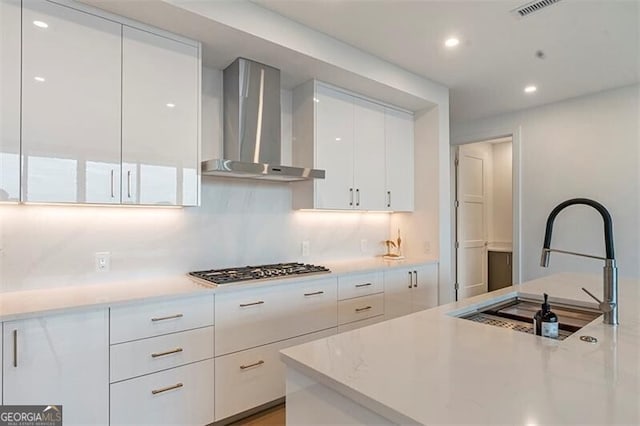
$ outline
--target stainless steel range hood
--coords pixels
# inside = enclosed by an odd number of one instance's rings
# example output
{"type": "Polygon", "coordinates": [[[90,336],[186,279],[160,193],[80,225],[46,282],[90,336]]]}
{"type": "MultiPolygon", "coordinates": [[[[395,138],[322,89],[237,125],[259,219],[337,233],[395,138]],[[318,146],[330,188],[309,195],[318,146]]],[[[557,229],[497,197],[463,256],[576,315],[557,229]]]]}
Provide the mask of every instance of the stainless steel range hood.
{"type": "Polygon", "coordinates": [[[206,160],[202,164],[202,174],[206,176],[218,176],[280,181],[295,181],[319,178],[324,179],[326,171],[316,169],[281,165],[280,73],[278,69],[243,58],[238,58],[224,70],[224,120],[223,159],[206,160]]]}

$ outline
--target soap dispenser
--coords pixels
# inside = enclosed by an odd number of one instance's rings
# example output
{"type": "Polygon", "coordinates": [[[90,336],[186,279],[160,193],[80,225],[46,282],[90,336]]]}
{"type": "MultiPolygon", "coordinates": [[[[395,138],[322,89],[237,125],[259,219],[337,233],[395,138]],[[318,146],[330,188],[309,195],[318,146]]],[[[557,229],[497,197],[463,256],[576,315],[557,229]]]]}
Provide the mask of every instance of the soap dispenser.
{"type": "Polygon", "coordinates": [[[541,310],[536,313],[533,320],[535,334],[540,336],[554,338],[558,338],[558,319],[556,314],[551,311],[548,301],[548,294],[544,293],[544,302],[541,306],[541,310]]]}

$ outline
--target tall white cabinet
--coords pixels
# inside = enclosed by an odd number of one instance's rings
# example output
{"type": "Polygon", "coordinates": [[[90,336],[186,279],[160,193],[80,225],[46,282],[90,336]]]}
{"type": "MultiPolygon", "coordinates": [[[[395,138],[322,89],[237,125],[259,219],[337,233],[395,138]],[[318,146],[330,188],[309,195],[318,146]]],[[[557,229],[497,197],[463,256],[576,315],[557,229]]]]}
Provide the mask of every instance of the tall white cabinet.
{"type": "Polygon", "coordinates": [[[39,202],[104,203],[120,203],[120,155],[121,25],[94,15],[45,1],[23,2],[22,18],[22,102],[23,200],[39,202]]]}
{"type": "Polygon", "coordinates": [[[8,405],[16,404],[53,405],[63,405],[63,419],[65,425],[100,425],[108,423],[109,403],[108,310],[103,310],[75,313],[12,321],[3,323],[3,384],[3,404],[8,405]]]}
{"type": "Polygon", "coordinates": [[[198,205],[198,126],[200,66],[198,47],[124,25],[123,29],[122,52],[123,85],[122,96],[122,121],[123,203],[130,204],[175,205],[198,205]]]}
{"type": "Polygon", "coordinates": [[[413,179],[413,115],[317,81],[310,81],[295,89],[293,95],[293,161],[298,164],[313,164],[314,168],[326,170],[325,179],[293,183],[293,208],[298,209],[327,209],[377,211],[413,211],[413,179]]]}
{"type": "Polygon", "coordinates": [[[21,17],[20,0],[0,0],[0,201],[19,201],[20,171],[20,66],[20,29],[21,17]]]}

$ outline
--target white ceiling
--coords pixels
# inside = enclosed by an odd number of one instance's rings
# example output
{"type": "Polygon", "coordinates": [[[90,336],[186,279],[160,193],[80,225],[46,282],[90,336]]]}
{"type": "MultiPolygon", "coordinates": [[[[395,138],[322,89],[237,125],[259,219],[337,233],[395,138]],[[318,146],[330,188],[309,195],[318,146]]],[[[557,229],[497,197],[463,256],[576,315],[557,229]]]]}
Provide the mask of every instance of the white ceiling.
{"type": "Polygon", "coordinates": [[[490,116],[640,82],[640,0],[564,0],[526,18],[516,18],[509,12],[528,1],[499,0],[415,1],[381,0],[252,0],[257,4],[402,67],[412,72],[451,87],[451,121],[461,121],[490,116]],[[452,34],[459,37],[462,43],[454,50],[445,49],[443,41],[452,34]],[[529,84],[535,84],[539,89],[534,95],[524,95],[523,88],[529,84]],[[544,51],[545,59],[535,57],[538,50],[544,51]]]}

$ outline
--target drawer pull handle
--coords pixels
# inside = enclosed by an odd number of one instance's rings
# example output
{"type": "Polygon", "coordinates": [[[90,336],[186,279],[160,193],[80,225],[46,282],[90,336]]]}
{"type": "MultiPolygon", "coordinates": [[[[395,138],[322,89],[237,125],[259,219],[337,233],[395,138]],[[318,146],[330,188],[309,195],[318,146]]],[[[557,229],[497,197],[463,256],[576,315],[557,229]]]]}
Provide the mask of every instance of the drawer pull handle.
{"type": "Polygon", "coordinates": [[[373,306],[368,306],[361,308],[357,308],[356,307],[355,312],[359,312],[366,311],[373,308],[371,307],[373,306]]]}
{"type": "Polygon", "coordinates": [[[260,360],[256,362],[251,364],[245,365],[241,365],[240,368],[242,370],[263,365],[265,362],[262,360],[260,360]]]}
{"type": "Polygon", "coordinates": [[[183,314],[176,314],[171,316],[159,317],[151,318],[152,323],[153,322],[156,322],[165,320],[181,318],[183,317],[183,314]]]}
{"type": "Polygon", "coordinates": [[[305,293],[304,295],[305,297],[317,295],[324,294],[324,291],[318,291],[310,293],[305,293]]]}
{"type": "Polygon", "coordinates": [[[153,390],[150,392],[154,395],[165,392],[171,390],[181,388],[183,387],[183,383],[177,383],[177,384],[170,386],[154,390],[153,390]]]}
{"type": "Polygon", "coordinates": [[[150,355],[154,358],[172,354],[179,353],[183,351],[183,348],[178,347],[178,348],[171,350],[163,352],[157,353],[153,353],[150,355]]]}
{"type": "Polygon", "coordinates": [[[369,282],[369,283],[360,284],[356,284],[355,287],[358,288],[369,286],[370,286],[373,284],[369,282]]]}
{"type": "Polygon", "coordinates": [[[243,304],[238,305],[241,307],[245,307],[259,305],[264,304],[265,302],[260,300],[261,301],[259,301],[243,304]]]}
{"type": "Polygon", "coordinates": [[[16,329],[17,330],[13,330],[13,366],[17,368],[18,366],[18,346],[17,348],[18,342],[17,343],[18,335],[18,330],[16,329]]]}

